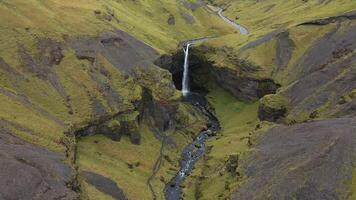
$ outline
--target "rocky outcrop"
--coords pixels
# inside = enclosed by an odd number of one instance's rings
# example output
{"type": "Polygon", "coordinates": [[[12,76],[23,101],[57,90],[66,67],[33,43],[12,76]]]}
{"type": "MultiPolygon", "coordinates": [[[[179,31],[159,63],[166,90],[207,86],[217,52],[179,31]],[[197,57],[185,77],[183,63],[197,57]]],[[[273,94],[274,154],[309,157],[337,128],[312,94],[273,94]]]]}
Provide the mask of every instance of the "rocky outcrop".
{"type": "Polygon", "coordinates": [[[355,155],[356,149],[356,118],[340,118],[304,123],[291,126],[281,126],[274,128],[269,131],[260,139],[255,147],[256,151],[243,162],[244,173],[247,181],[235,192],[232,199],[254,199],[258,200],[275,199],[312,199],[314,200],[349,199],[351,194],[350,190],[353,173],[356,163],[355,155]]]}
{"type": "Polygon", "coordinates": [[[236,75],[236,72],[230,69],[226,68],[213,68],[212,76],[221,87],[225,89],[231,93],[237,98],[243,101],[252,102],[256,101],[260,98],[267,94],[275,93],[279,86],[273,80],[269,79],[259,79],[255,78],[236,75]]]}
{"type": "Polygon", "coordinates": [[[75,134],[77,138],[78,137],[89,136],[97,134],[102,134],[116,141],[120,141],[122,136],[127,135],[133,144],[140,144],[140,135],[138,131],[138,117],[139,113],[136,111],[127,111],[129,112],[119,113],[113,117],[109,116],[100,118],[92,122],[87,126],[78,129],[75,134]]]}
{"type": "Polygon", "coordinates": [[[332,23],[339,22],[343,20],[355,20],[356,18],[356,12],[354,11],[340,15],[336,16],[334,16],[322,19],[318,19],[306,22],[299,24],[300,25],[326,25],[332,23]]]}
{"type": "Polygon", "coordinates": [[[260,104],[258,114],[259,119],[272,122],[276,122],[282,119],[286,116],[287,112],[287,102],[284,98],[283,96],[271,94],[272,95],[267,95],[260,99],[260,104]]]}
{"type": "Polygon", "coordinates": [[[167,22],[167,24],[173,26],[171,25],[175,25],[176,21],[175,23],[175,16],[171,14],[172,15],[169,15],[167,22]]]}
{"type": "Polygon", "coordinates": [[[236,176],[237,172],[237,170],[239,162],[239,155],[237,154],[233,154],[235,155],[229,155],[229,157],[226,164],[226,171],[229,172],[232,176],[236,176]]]}
{"type": "Polygon", "coordinates": [[[290,39],[288,30],[284,32],[282,32],[276,35],[277,42],[276,51],[276,61],[277,69],[278,71],[287,67],[288,63],[289,63],[293,53],[295,46],[294,41],[290,39]]]}
{"type": "MultiPolygon", "coordinates": [[[[250,102],[256,101],[267,94],[275,93],[280,86],[271,79],[258,77],[251,75],[254,71],[258,70],[259,67],[245,61],[237,58],[230,50],[225,48],[221,49],[216,49],[203,45],[192,48],[190,56],[190,66],[192,86],[194,88],[204,88],[208,81],[215,81],[217,84],[231,93],[240,100],[250,102]],[[210,61],[208,55],[217,53],[223,51],[229,58],[228,62],[232,62],[236,68],[236,69],[224,66],[220,66],[210,61]]],[[[182,51],[178,51],[175,55],[164,55],[155,61],[155,64],[170,71],[173,75],[173,80],[177,88],[180,89],[183,70],[183,60],[184,56],[182,51]]]]}
{"type": "Polygon", "coordinates": [[[116,200],[127,200],[127,198],[123,191],[119,188],[117,184],[109,178],[103,176],[92,172],[86,171],[82,172],[81,171],[81,176],[84,177],[85,180],[92,185],[97,189],[105,194],[109,195],[115,199],[116,200]]]}
{"type": "Polygon", "coordinates": [[[78,196],[73,190],[68,187],[75,176],[75,172],[71,167],[64,163],[64,156],[23,141],[13,136],[5,130],[0,128],[0,199],[15,199],[19,200],[38,199],[50,199],[73,200],[78,198],[78,196]]]}
{"type": "Polygon", "coordinates": [[[150,123],[152,127],[160,132],[166,131],[166,130],[170,129],[174,129],[176,125],[176,120],[175,120],[177,112],[177,105],[173,103],[169,104],[163,102],[155,101],[153,98],[152,93],[150,90],[146,89],[143,92],[143,97],[142,101],[138,104],[138,108],[141,114],[140,115],[140,120],[146,120],[150,123]]]}

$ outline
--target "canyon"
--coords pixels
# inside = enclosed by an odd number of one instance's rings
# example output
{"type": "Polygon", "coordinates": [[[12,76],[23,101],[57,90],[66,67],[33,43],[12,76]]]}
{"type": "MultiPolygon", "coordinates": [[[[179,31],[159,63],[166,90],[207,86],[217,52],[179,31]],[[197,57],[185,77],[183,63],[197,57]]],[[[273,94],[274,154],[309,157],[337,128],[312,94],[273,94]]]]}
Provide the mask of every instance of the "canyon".
{"type": "Polygon", "coordinates": [[[72,1],[2,0],[0,7],[0,199],[83,199],[87,200],[126,199],[246,199],[351,200],[356,198],[356,97],[356,23],[355,18],[356,3],[351,0],[320,1],[246,0],[165,0],[149,1],[107,0],[103,1],[87,0],[72,1]]]}

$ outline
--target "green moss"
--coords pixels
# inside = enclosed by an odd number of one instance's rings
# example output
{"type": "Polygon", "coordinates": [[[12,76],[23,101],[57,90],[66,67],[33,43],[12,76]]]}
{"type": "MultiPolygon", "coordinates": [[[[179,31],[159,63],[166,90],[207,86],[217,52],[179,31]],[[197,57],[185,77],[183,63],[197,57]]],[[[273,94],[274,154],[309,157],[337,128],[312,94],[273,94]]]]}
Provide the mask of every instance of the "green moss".
{"type": "Polygon", "coordinates": [[[99,191],[93,186],[89,184],[84,180],[82,180],[80,181],[81,189],[81,197],[79,197],[83,200],[99,200],[97,199],[104,200],[115,200],[114,198],[109,195],[107,195],[99,191]]]}
{"type": "Polygon", "coordinates": [[[232,177],[226,173],[224,165],[221,163],[225,163],[229,155],[236,154],[244,155],[250,152],[249,143],[250,133],[254,132],[256,126],[259,122],[257,114],[259,103],[247,104],[239,101],[222,89],[216,86],[212,86],[207,98],[216,110],[216,114],[221,124],[222,129],[216,138],[213,138],[208,141],[207,145],[212,147],[211,151],[204,160],[200,161],[198,165],[192,174],[192,177],[187,180],[185,184],[188,188],[185,189],[187,197],[191,198],[196,195],[200,195],[202,199],[217,199],[225,197],[228,198],[231,191],[237,186],[236,177],[232,177]],[[226,184],[233,189],[230,191],[226,189],[226,184]],[[198,181],[199,184],[196,184],[199,177],[205,177],[198,181]],[[190,184],[195,184],[193,185],[187,186],[190,184]]]}
{"type": "Polygon", "coordinates": [[[156,100],[165,102],[169,101],[178,100],[181,96],[181,94],[177,91],[172,83],[172,75],[166,70],[159,68],[155,67],[151,67],[149,68],[136,68],[135,71],[135,76],[137,81],[141,86],[149,89],[152,93],[153,98],[156,100]]]}
{"type": "Polygon", "coordinates": [[[349,200],[353,200],[356,199],[356,169],[355,167],[353,174],[353,176],[350,190],[351,194],[350,198],[349,199],[349,200]]]}
{"type": "Polygon", "coordinates": [[[283,95],[279,94],[269,94],[271,95],[266,95],[262,98],[260,99],[260,103],[262,106],[270,108],[275,110],[279,110],[285,108],[287,105],[287,101],[285,97],[283,95]]]}
{"type": "Polygon", "coordinates": [[[117,122],[130,121],[136,120],[139,114],[139,112],[138,111],[134,111],[126,114],[123,114],[119,116],[118,116],[117,120],[113,120],[116,121],[118,120],[119,121],[117,122]]]}
{"type": "Polygon", "coordinates": [[[109,128],[113,130],[117,128],[118,127],[120,127],[120,121],[115,119],[113,120],[112,120],[106,123],[106,126],[109,128]]]}

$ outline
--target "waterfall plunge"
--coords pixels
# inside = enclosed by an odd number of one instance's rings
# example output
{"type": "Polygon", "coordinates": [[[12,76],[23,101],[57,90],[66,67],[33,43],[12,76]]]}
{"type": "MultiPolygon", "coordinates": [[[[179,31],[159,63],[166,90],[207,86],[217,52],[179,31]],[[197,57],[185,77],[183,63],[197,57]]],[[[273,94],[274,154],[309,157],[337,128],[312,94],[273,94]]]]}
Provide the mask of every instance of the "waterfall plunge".
{"type": "Polygon", "coordinates": [[[183,96],[187,96],[189,93],[189,48],[191,44],[188,43],[186,46],[186,48],[183,48],[185,54],[184,65],[184,70],[182,84],[182,90],[183,96]]]}

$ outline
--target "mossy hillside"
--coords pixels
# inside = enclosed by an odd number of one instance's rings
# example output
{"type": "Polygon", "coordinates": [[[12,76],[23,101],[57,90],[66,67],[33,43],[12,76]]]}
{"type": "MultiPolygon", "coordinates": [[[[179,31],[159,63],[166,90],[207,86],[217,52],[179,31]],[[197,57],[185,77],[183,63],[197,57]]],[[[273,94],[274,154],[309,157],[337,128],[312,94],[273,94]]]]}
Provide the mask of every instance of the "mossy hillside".
{"type": "MultiPolygon", "coordinates": [[[[252,150],[250,146],[254,141],[254,133],[257,124],[260,124],[257,115],[259,103],[247,104],[239,101],[230,94],[218,87],[214,86],[210,88],[210,92],[207,97],[209,101],[214,107],[222,128],[218,136],[209,140],[207,145],[212,147],[209,153],[201,160],[192,174],[185,182],[184,187],[186,197],[196,197],[197,195],[202,199],[220,199],[229,198],[232,191],[240,182],[243,179],[237,175],[232,175],[226,171],[226,163],[229,156],[230,155],[238,154],[240,157],[248,153],[252,150]]],[[[260,125],[262,130],[268,128],[268,124],[260,125]]]]}
{"type": "MultiPolygon", "coordinates": [[[[329,34],[336,30],[340,34],[355,22],[346,20],[339,23],[332,23],[321,26],[286,26],[284,30],[272,36],[268,36],[263,42],[255,42],[247,44],[236,44],[237,37],[234,43],[235,47],[231,47],[229,42],[224,39],[229,38],[233,40],[233,36],[227,36],[222,38],[218,38],[204,44],[206,49],[214,49],[214,54],[209,52],[204,56],[217,68],[222,67],[231,69],[236,72],[237,76],[244,76],[253,77],[259,79],[272,79],[282,86],[278,92],[280,96],[285,96],[287,102],[290,101],[287,96],[293,86],[300,77],[300,75],[307,66],[300,66],[298,65],[311,49],[329,34]],[[289,40],[290,44],[289,49],[290,57],[285,56],[279,52],[277,46],[278,40],[289,40]],[[257,69],[246,73],[241,73],[243,70],[243,65],[239,64],[236,60],[244,61],[257,69]],[[287,64],[280,66],[277,63],[278,58],[287,64]]],[[[308,120],[312,117],[324,118],[330,116],[331,111],[335,106],[335,95],[330,94],[331,96],[327,102],[312,110],[308,110],[296,109],[287,116],[287,122],[300,122],[308,120]]],[[[315,91],[315,95],[312,95],[304,100],[306,104],[310,105],[314,102],[317,94],[321,94],[329,83],[315,91]]],[[[335,79],[330,80],[330,85],[340,79],[350,72],[349,68],[335,77],[335,79]]],[[[336,64],[345,60],[352,54],[348,54],[338,59],[332,60],[336,64]]],[[[287,47],[282,51],[287,51],[287,47]]],[[[256,36],[248,36],[252,38],[256,36]]]]}
{"type": "MultiPolygon", "coordinates": [[[[320,27],[308,26],[296,26],[307,21],[339,15],[351,11],[356,10],[356,3],[349,0],[338,0],[327,3],[321,3],[315,0],[306,2],[302,1],[294,1],[282,2],[282,0],[269,0],[260,2],[252,1],[237,0],[228,2],[222,1],[210,1],[226,9],[223,13],[230,18],[243,25],[249,30],[249,35],[229,34],[211,40],[206,43],[221,52],[223,48],[228,47],[232,49],[230,55],[238,55],[239,59],[246,60],[260,67],[260,70],[255,73],[255,76],[263,78],[272,76],[276,69],[275,60],[276,62],[276,47],[273,35],[284,30],[290,31],[290,37],[297,46],[293,51],[293,55],[288,66],[289,68],[305,51],[315,41],[336,26],[336,24],[332,24],[320,27]],[[254,45],[251,43],[263,38],[264,42],[258,42],[254,45]],[[248,43],[250,47],[247,48],[248,43]]],[[[229,57],[224,53],[219,53],[209,58],[220,66],[227,67],[237,70],[236,65],[232,65],[227,62],[229,57]]],[[[288,81],[290,75],[288,70],[276,75],[279,82],[284,82],[288,81]]]]}
{"type": "MultiPolygon", "coordinates": [[[[108,116],[134,108],[134,104],[141,100],[142,86],[151,89],[154,99],[164,103],[179,100],[180,94],[171,84],[170,74],[155,67],[134,77],[126,76],[101,55],[96,55],[95,65],[89,60],[79,60],[73,49],[66,44],[68,38],[87,36],[95,36],[104,31],[116,29],[121,29],[150,45],[162,53],[173,50],[181,40],[231,33],[233,29],[220,20],[217,16],[204,8],[199,8],[193,11],[183,6],[184,2],[167,0],[157,1],[149,1],[145,0],[135,1],[120,0],[94,1],[66,1],[51,0],[46,2],[37,0],[21,1],[0,1],[0,17],[5,20],[0,21],[0,57],[9,65],[11,70],[0,68],[0,84],[6,92],[1,92],[1,122],[5,122],[5,126],[24,139],[52,150],[63,153],[67,150],[64,146],[67,140],[64,132],[71,127],[81,128],[86,126],[99,117],[97,112],[105,111],[108,116]],[[20,56],[18,51],[22,48],[35,60],[42,57],[38,42],[43,38],[59,42],[62,46],[63,58],[58,65],[51,66],[50,72],[56,76],[58,86],[30,71],[20,56]],[[108,88],[121,98],[114,102],[109,100],[108,88]],[[175,25],[168,25],[167,20],[170,15],[175,16],[175,25]],[[191,15],[195,22],[189,24],[183,15],[191,15]],[[58,89],[63,89],[64,93],[59,93],[58,89]]],[[[146,126],[141,129],[143,140],[141,146],[132,145],[128,138],[123,137],[121,142],[115,142],[102,135],[84,138],[78,142],[77,163],[80,170],[89,170],[113,179],[128,195],[130,199],[152,199],[146,182],[152,171],[153,166],[159,154],[161,143],[146,126]]],[[[205,125],[205,119],[201,119],[201,114],[195,113],[189,105],[181,105],[178,111],[180,123],[179,130],[166,133],[174,139],[176,145],[168,146],[164,153],[170,161],[163,161],[162,168],[153,180],[153,185],[159,198],[163,199],[162,188],[176,172],[178,160],[181,150],[205,125]]],[[[111,199],[81,180],[81,185],[84,199],[111,199]]],[[[72,144],[66,144],[73,150],[72,144]]]]}
{"type": "Polygon", "coordinates": [[[319,27],[315,26],[299,26],[293,27],[288,29],[289,37],[295,45],[290,59],[287,66],[282,70],[278,71],[278,73],[273,73],[273,78],[283,85],[287,85],[291,83],[291,80],[294,80],[296,77],[296,73],[292,72],[293,68],[308,49],[312,47],[314,43],[331,31],[337,27],[337,24],[331,24],[319,27]]]}
{"type": "Polygon", "coordinates": [[[214,63],[214,67],[223,67],[231,69],[242,75],[261,79],[268,78],[272,78],[279,83],[283,85],[289,84],[296,76],[297,72],[293,68],[297,62],[301,57],[316,41],[335,28],[336,28],[337,24],[330,24],[321,27],[309,26],[297,26],[289,28],[284,31],[288,32],[290,40],[296,45],[292,49],[290,60],[283,70],[278,69],[276,62],[277,58],[277,52],[276,35],[269,38],[265,41],[252,46],[248,48],[244,46],[250,42],[256,42],[260,36],[253,35],[245,36],[229,35],[214,39],[204,44],[207,48],[214,49],[213,53],[207,53],[206,56],[210,62],[214,63]],[[243,61],[254,67],[255,65],[255,70],[245,73],[246,74],[241,73],[241,64],[234,62],[237,60],[243,61]]]}
{"type": "Polygon", "coordinates": [[[193,11],[183,6],[183,1],[173,1],[169,0],[149,1],[145,0],[135,1],[129,1],[125,0],[115,1],[111,0],[103,1],[66,1],[51,0],[46,2],[35,0],[25,1],[14,0],[16,1],[5,1],[0,4],[2,24],[7,29],[1,29],[1,41],[4,42],[3,49],[14,48],[16,42],[24,42],[30,38],[41,37],[49,37],[61,39],[64,34],[73,36],[84,35],[94,35],[106,29],[119,28],[126,31],[160,50],[166,51],[175,48],[179,41],[193,38],[220,34],[233,31],[230,27],[223,22],[213,13],[208,12],[205,8],[199,8],[193,11]],[[183,13],[190,15],[194,18],[195,23],[187,23],[183,16],[183,13]],[[170,15],[174,15],[176,24],[172,25],[168,25],[167,21],[170,15]]]}
{"type": "Polygon", "coordinates": [[[356,9],[356,2],[349,0],[336,0],[324,3],[317,0],[301,1],[292,1],[274,0],[258,1],[236,0],[230,2],[226,7],[225,14],[233,19],[236,19],[242,24],[247,27],[252,34],[267,33],[279,29],[294,26],[301,23],[315,19],[324,18],[339,15],[356,9]]]}
{"type": "Polygon", "coordinates": [[[264,106],[269,108],[278,110],[279,109],[285,108],[288,102],[287,101],[284,96],[273,94],[272,94],[264,96],[261,100],[260,98],[260,104],[264,106]]]}
{"type": "MultiPolygon", "coordinates": [[[[141,132],[142,138],[141,137],[142,142],[140,146],[132,145],[130,140],[124,136],[120,142],[116,142],[104,136],[100,135],[93,136],[80,139],[78,145],[78,156],[77,163],[80,170],[88,170],[102,175],[108,177],[117,183],[119,187],[123,190],[130,199],[151,199],[151,194],[146,183],[155,162],[159,154],[160,144],[154,137],[153,133],[148,130],[148,128],[144,128],[141,132]]],[[[90,195],[93,193],[87,193],[88,199],[95,199],[90,195]]],[[[86,188],[84,184],[82,187],[86,188]]]]}
{"type": "Polygon", "coordinates": [[[174,85],[172,82],[172,75],[166,70],[160,68],[154,67],[150,67],[152,68],[136,68],[134,74],[135,72],[135,77],[137,82],[144,87],[148,89],[152,92],[152,96],[155,100],[159,101],[163,101],[172,100],[170,101],[178,100],[181,96],[181,94],[176,90],[174,85]]]}
{"type": "MultiPolygon", "coordinates": [[[[49,83],[28,72],[18,53],[19,46],[23,46],[33,58],[41,57],[37,42],[41,38],[49,38],[63,43],[65,38],[85,35],[94,36],[103,31],[118,28],[122,29],[151,45],[157,49],[163,51],[174,49],[180,40],[213,35],[231,31],[230,27],[223,23],[215,14],[211,13],[204,8],[199,8],[194,11],[183,6],[184,2],[168,1],[128,1],[124,0],[118,1],[61,1],[53,0],[44,2],[39,0],[21,1],[14,1],[1,1],[0,6],[2,20],[0,24],[0,39],[1,43],[0,56],[21,77],[12,77],[1,69],[1,85],[6,89],[24,96],[34,105],[40,107],[69,125],[91,120],[93,108],[91,104],[92,99],[98,100],[105,109],[114,112],[121,108],[125,109],[130,106],[130,102],[140,98],[140,89],[131,78],[126,79],[109,63],[98,55],[100,65],[108,71],[111,79],[95,71],[97,77],[105,83],[111,85],[123,96],[128,97],[123,99],[123,106],[119,108],[111,108],[98,87],[91,77],[90,71],[94,70],[86,60],[79,60],[75,57],[74,52],[67,47],[63,49],[64,57],[59,66],[55,66],[54,70],[67,94],[68,98],[64,97],[57,93],[49,83]],[[193,16],[195,23],[190,24],[183,18],[182,13],[186,13],[193,16]],[[175,15],[176,24],[172,26],[167,24],[169,14],[175,15]],[[69,114],[68,105],[70,105],[74,114],[69,114]],[[105,20],[106,16],[111,20],[105,20]],[[16,80],[19,84],[15,85],[16,80]]],[[[44,127],[49,123],[43,123],[44,127]]]]}
{"type": "Polygon", "coordinates": [[[350,192],[351,190],[351,195],[349,199],[350,200],[355,199],[356,197],[356,169],[354,169],[353,177],[350,192]]]}
{"type": "MultiPolygon", "coordinates": [[[[202,115],[188,104],[180,104],[177,113],[178,122],[177,130],[168,130],[161,134],[171,137],[166,142],[161,153],[161,139],[156,134],[154,129],[145,123],[140,125],[139,133],[141,134],[141,145],[133,145],[127,137],[123,137],[120,142],[113,141],[103,135],[98,135],[81,138],[78,143],[78,157],[77,162],[80,171],[84,170],[88,170],[102,175],[108,177],[117,183],[120,188],[126,193],[129,199],[152,199],[152,194],[148,187],[147,182],[151,174],[157,159],[162,159],[160,167],[157,173],[151,182],[153,186],[158,199],[164,199],[163,188],[175,174],[178,168],[178,163],[181,151],[188,142],[190,142],[192,137],[205,127],[206,122],[202,115]]],[[[95,199],[95,197],[101,197],[99,192],[92,189],[90,185],[85,183],[81,185],[83,188],[83,199],[95,199]]]]}

